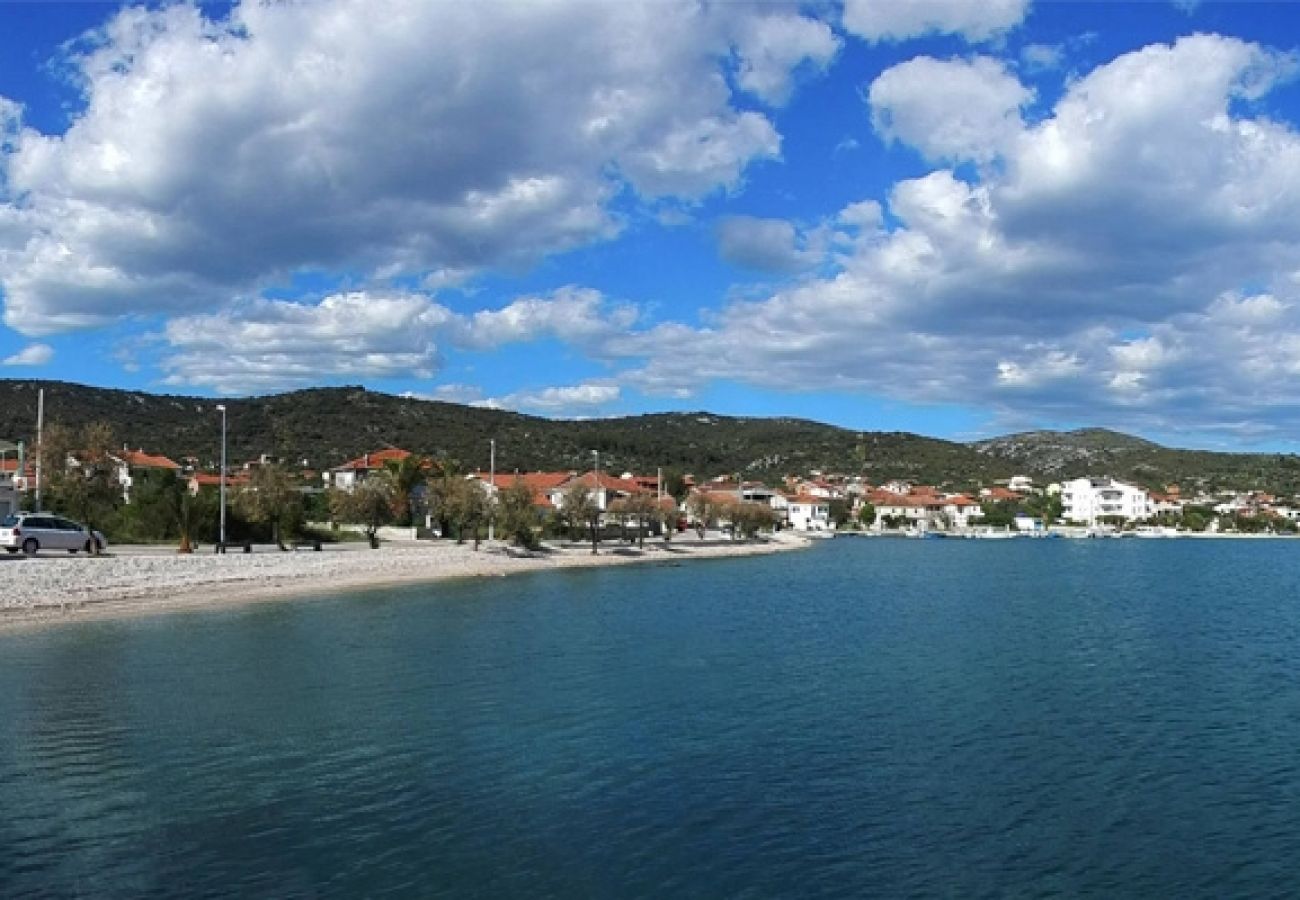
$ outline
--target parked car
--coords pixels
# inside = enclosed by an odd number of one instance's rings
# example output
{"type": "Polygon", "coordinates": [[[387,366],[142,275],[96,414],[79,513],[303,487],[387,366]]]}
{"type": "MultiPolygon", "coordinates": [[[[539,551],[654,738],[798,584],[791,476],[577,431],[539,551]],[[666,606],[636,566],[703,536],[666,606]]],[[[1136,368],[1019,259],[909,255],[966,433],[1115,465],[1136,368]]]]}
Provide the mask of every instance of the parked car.
{"type": "Polygon", "coordinates": [[[71,553],[82,552],[103,551],[107,545],[103,534],[74,521],[49,513],[19,512],[0,519],[0,546],[12,554],[21,550],[30,557],[41,550],[66,550],[71,553]]]}

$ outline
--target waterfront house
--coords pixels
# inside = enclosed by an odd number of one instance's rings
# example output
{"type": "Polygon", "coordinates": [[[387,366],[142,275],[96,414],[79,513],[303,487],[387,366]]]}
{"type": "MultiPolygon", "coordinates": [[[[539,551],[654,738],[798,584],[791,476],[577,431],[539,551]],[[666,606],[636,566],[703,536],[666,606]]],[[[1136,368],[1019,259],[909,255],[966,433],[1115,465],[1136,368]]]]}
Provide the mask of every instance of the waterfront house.
{"type": "Polygon", "coordinates": [[[1064,520],[1077,524],[1094,525],[1101,520],[1121,519],[1125,521],[1146,520],[1151,514],[1151,502],[1148,493],[1142,488],[1115,480],[1083,477],[1062,483],[1061,497],[1064,520]]]}
{"type": "Polygon", "coordinates": [[[499,491],[506,489],[518,482],[527,486],[532,494],[534,506],[540,510],[551,510],[557,508],[557,504],[551,495],[561,486],[571,481],[576,475],[571,472],[537,472],[519,473],[499,472],[494,475],[489,472],[477,471],[468,476],[481,484],[490,497],[495,497],[499,491]]]}
{"type": "Polygon", "coordinates": [[[943,497],[941,511],[952,528],[963,529],[971,527],[972,519],[982,516],[982,505],[965,494],[956,494],[943,497]]]}
{"type": "Polygon", "coordinates": [[[799,494],[787,499],[787,520],[792,528],[799,531],[827,531],[832,529],[830,517],[830,505],[827,499],[809,494],[799,494]]]}
{"type": "Polygon", "coordinates": [[[617,499],[629,496],[640,491],[636,479],[615,478],[604,472],[591,471],[580,475],[571,473],[560,483],[550,488],[547,492],[550,502],[558,509],[563,507],[564,493],[577,483],[585,484],[591,491],[598,508],[603,512],[609,508],[609,504],[617,499]]]}

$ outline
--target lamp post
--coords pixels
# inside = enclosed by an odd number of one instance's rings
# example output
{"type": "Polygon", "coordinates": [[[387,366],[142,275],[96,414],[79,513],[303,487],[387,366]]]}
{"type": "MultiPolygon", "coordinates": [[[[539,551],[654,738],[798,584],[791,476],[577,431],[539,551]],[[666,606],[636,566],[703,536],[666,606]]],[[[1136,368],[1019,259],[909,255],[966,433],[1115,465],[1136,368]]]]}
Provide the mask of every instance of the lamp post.
{"type": "Polygon", "coordinates": [[[593,460],[593,494],[596,500],[598,506],[603,512],[603,507],[600,502],[599,457],[599,450],[592,450],[593,460]]]}
{"type": "Polygon", "coordinates": [[[498,495],[497,488],[495,481],[495,439],[490,439],[490,474],[491,496],[494,502],[493,511],[489,512],[488,533],[488,542],[494,541],[494,521],[495,501],[498,495]]]}
{"type": "Polygon", "coordinates": [[[215,406],[221,414],[221,450],[219,480],[220,510],[219,535],[219,552],[224,553],[226,544],[226,473],[227,461],[226,457],[227,449],[227,407],[223,404],[215,406]]]}

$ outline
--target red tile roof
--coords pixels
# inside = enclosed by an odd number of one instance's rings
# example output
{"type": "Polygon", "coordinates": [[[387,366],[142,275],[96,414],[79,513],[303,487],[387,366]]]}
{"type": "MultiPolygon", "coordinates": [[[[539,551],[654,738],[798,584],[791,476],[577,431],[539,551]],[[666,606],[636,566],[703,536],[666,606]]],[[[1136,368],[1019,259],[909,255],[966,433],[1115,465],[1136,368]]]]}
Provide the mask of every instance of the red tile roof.
{"type": "Polygon", "coordinates": [[[400,462],[412,454],[408,451],[397,448],[387,448],[366,454],[361,457],[349,461],[340,466],[335,467],[334,471],[343,470],[371,470],[383,468],[385,464],[390,461],[400,462]]]}
{"type": "Polygon", "coordinates": [[[164,456],[147,454],[140,450],[127,450],[120,457],[129,468],[156,468],[177,470],[181,468],[179,464],[164,456]]]}
{"type": "MultiPolygon", "coordinates": [[[[198,487],[219,487],[221,482],[220,475],[212,473],[197,473],[190,478],[190,482],[198,487]]],[[[251,478],[247,474],[227,475],[225,482],[227,487],[238,486],[245,486],[251,483],[251,478]]]]}
{"type": "Polygon", "coordinates": [[[789,499],[789,502],[807,505],[826,505],[828,502],[828,498],[821,497],[808,494],[801,493],[789,499]]]}

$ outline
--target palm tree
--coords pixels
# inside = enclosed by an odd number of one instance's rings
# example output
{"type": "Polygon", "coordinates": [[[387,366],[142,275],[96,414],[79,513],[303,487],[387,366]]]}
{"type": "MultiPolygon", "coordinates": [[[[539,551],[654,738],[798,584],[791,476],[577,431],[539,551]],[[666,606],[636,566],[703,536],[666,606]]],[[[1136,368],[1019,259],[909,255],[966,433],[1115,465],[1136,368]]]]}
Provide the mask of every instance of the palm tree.
{"type": "Polygon", "coordinates": [[[412,454],[400,460],[388,460],[384,467],[393,475],[394,501],[394,510],[399,524],[409,525],[414,523],[414,495],[419,487],[426,483],[426,473],[431,469],[431,461],[426,457],[412,454]]]}

